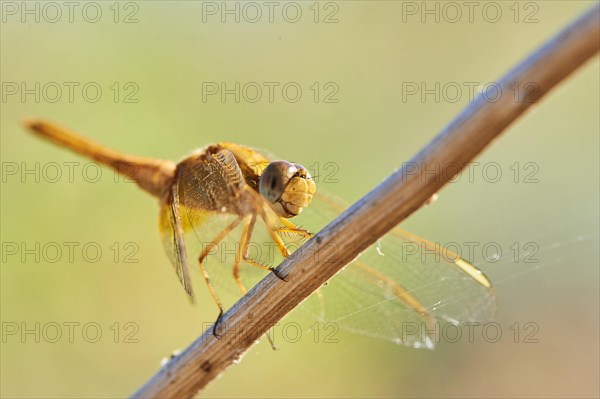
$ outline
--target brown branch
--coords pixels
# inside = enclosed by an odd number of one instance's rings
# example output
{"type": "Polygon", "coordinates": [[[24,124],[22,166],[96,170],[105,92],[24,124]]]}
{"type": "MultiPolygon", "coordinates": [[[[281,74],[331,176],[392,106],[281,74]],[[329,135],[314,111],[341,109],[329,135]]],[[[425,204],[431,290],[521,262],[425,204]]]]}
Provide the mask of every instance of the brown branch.
{"type": "Polygon", "coordinates": [[[222,338],[216,339],[210,330],[201,336],[180,355],[173,359],[132,396],[136,398],[192,397],[229,366],[272,326],[365,249],[420,207],[452,177],[447,170],[458,171],[474,158],[512,122],[560,81],[598,52],[600,44],[600,7],[596,5],[517,66],[498,82],[503,94],[498,101],[492,102],[480,96],[472,103],[406,166],[398,170],[322,230],[313,238],[280,265],[278,270],[286,277],[287,282],[282,281],[272,274],[268,275],[226,313],[222,320],[222,338]],[[514,99],[515,86],[520,89],[521,99],[514,99]],[[432,169],[446,173],[431,174],[432,169]],[[420,173],[427,168],[428,174],[420,173]]]}

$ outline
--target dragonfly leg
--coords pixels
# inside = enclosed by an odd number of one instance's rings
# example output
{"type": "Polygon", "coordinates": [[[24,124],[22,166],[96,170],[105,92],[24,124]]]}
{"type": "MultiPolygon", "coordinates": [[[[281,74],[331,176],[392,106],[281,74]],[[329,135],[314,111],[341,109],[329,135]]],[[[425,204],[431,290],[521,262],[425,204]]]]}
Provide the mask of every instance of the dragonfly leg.
{"type": "MultiPolygon", "coordinates": [[[[246,218],[244,225],[244,227],[240,241],[240,245],[238,249],[238,253],[236,255],[233,271],[234,278],[242,294],[243,295],[247,293],[247,289],[241,280],[239,272],[240,272],[240,260],[245,260],[246,262],[249,240],[256,221],[256,216],[252,215],[250,218],[246,218]]],[[[265,334],[273,350],[277,349],[271,336],[269,332],[265,333],[265,334]]]]}
{"type": "Polygon", "coordinates": [[[240,264],[241,260],[245,260],[245,252],[248,245],[250,236],[250,232],[254,225],[255,221],[255,216],[245,219],[244,226],[239,244],[238,251],[235,258],[233,270],[233,275],[236,282],[242,294],[246,294],[247,290],[240,278],[240,264]]]}
{"type": "Polygon", "coordinates": [[[213,327],[213,334],[217,339],[221,336],[217,333],[217,329],[221,321],[223,313],[223,306],[217,295],[211,282],[208,274],[203,264],[205,259],[211,250],[237,227],[237,225],[241,222],[242,218],[238,217],[214,238],[203,250],[198,259],[199,266],[210,293],[219,309],[219,315],[213,327]]]}
{"type": "Polygon", "coordinates": [[[279,219],[284,226],[277,229],[277,233],[286,233],[295,234],[305,238],[311,238],[314,234],[304,229],[300,228],[293,223],[288,220],[289,219],[281,218],[279,219]]]}
{"type": "MultiPolygon", "coordinates": [[[[287,281],[276,269],[263,264],[250,258],[248,252],[249,254],[249,245],[252,235],[256,221],[256,215],[252,215],[247,227],[247,233],[245,236],[245,242],[240,246],[242,253],[241,259],[250,265],[274,273],[276,277],[284,281],[287,281]]],[[[267,224],[267,229],[273,238],[273,232],[267,224]]],[[[281,240],[275,233],[275,236],[281,240]]]]}
{"type": "Polygon", "coordinates": [[[277,233],[278,229],[273,227],[267,217],[266,214],[262,213],[261,216],[266,226],[268,232],[271,237],[277,246],[282,256],[286,258],[290,255],[289,251],[285,245],[285,244],[281,238],[277,233]]]}

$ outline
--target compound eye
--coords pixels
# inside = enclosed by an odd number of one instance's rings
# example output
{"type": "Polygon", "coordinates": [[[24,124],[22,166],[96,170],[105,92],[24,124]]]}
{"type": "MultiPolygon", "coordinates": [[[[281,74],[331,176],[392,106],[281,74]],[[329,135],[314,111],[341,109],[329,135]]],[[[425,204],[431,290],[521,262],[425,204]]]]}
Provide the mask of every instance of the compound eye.
{"type": "Polygon", "coordinates": [[[261,176],[259,182],[259,191],[262,196],[273,204],[279,200],[291,178],[297,173],[297,167],[292,163],[285,161],[273,161],[266,167],[261,176]]]}

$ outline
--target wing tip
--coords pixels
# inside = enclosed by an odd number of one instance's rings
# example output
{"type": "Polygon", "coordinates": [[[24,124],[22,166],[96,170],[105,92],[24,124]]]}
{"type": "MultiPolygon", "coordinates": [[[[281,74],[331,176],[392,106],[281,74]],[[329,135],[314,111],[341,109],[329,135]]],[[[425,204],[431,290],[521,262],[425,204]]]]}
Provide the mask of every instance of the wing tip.
{"type": "Polygon", "coordinates": [[[454,263],[464,272],[469,276],[476,281],[481,285],[487,288],[492,289],[492,284],[490,280],[481,270],[471,263],[462,258],[458,257],[454,263]]]}

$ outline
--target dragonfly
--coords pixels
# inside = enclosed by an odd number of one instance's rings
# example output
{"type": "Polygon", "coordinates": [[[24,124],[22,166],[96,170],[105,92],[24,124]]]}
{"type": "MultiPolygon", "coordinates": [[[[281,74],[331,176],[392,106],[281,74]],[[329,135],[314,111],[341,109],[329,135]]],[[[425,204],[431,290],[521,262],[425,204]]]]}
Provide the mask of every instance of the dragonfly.
{"type": "MultiPolygon", "coordinates": [[[[37,119],[24,122],[25,127],[35,134],[111,168],[133,181],[159,201],[159,229],[166,253],[184,290],[191,299],[194,295],[187,245],[196,243],[195,262],[218,309],[218,314],[212,333],[219,339],[218,327],[225,309],[207,268],[211,261],[220,270],[230,270],[232,280],[241,294],[248,292],[243,273],[249,269],[272,273],[280,279],[286,280],[274,266],[276,258],[283,259],[314,235],[305,225],[320,228],[345,209],[346,204],[333,196],[317,190],[315,180],[308,170],[300,164],[279,159],[247,146],[229,142],[216,143],[197,150],[177,163],[171,161],[125,154],[105,147],[68,129],[46,120],[37,119]],[[230,260],[216,255],[222,244],[234,244],[228,251],[234,255],[230,260]],[[259,243],[268,243],[271,250],[267,260],[262,259],[259,243]]],[[[302,303],[300,307],[312,317],[352,332],[417,348],[433,348],[439,339],[439,323],[485,322],[493,318],[496,308],[495,291],[488,277],[472,263],[439,245],[396,227],[302,303]]]]}

